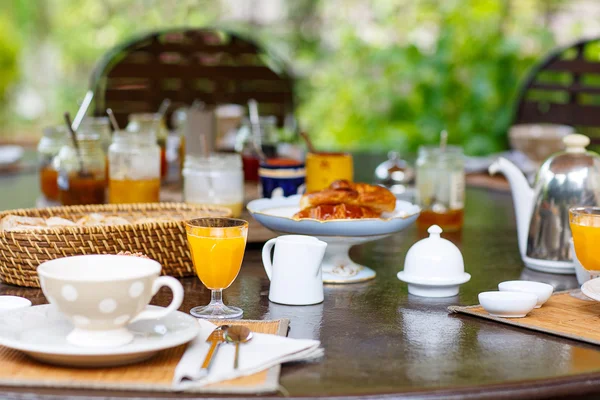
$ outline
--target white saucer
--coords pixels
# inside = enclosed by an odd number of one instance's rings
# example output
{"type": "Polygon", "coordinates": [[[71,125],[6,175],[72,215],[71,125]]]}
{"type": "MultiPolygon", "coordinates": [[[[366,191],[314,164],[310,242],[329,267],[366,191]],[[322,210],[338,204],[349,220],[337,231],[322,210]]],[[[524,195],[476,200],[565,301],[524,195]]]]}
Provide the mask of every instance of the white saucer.
{"type": "Polygon", "coordinates": [[[435,298],[457,296],[459,290],[459,286],[469,281],[472,275],[464,273],[456,277],[443,279],[433,279],[411,276],[403,271],[397,272],[398,279],[407,283],[409,293],[415,295],[423,297],[433,297],[435,298]]]}
{"type": "Polygon", "coordinates": [[[600,301],[600,278],[596,278],[587,281],[581,286],[581,290],[583,294],[593,300],[600,301]]]}
{"type": "MultiPolygon", "coordinates": [[[[162,319],[135,322],[127,327],[134,333],[134,339],[131,343],[115,348],[85,348],[73,346],[66,341],[67,334],[73,329],[73,325],[52,305],[40,305],[12,311],[0,315],[0,345],[23,352],[33,358],[46,363],[75,367],[107,367],[134,363],[150,358],[161,350],[175,347],[189,342],[199,334],[200,327],[195,318],[182,312],[175,312],[162,319]]],[[[161,307],[147,306],[155,309],[161,307]]]]}

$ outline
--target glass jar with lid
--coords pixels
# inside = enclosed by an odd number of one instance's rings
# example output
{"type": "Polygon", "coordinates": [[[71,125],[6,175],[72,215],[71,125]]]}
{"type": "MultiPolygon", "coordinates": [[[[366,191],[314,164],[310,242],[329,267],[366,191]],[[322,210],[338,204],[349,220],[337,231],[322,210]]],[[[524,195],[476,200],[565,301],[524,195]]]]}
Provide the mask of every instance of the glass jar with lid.
{"type": "Polygon", "coordinates": [[[168,135],[168,131],[163,116],[157,113],[134,113],[129,115],[129,121],[126,130],[130,132],[144,132],[153,133],[160,148],[160,164],[161,178],[165,178],[168,171],[168,167],[166,155],[166,142],[168,135]]]}
{"type": "Polygon", "coordinates": [[[183,190],[185,203],[217,205],[231,209],[233,216],[238,217],[242,212],[244,197],[244,178],[240,154],[230,153],[213,153],[208,156],[197,156],[187,155],[183,172],[184,181],[183,190]]]}
{"type": "Polygon", "coordinates": [[[86,133],[95,134],[99,135],[103,150],[107,153],[110,145],[112,141],[111,136],[111,131],[110,122],[108,117],[91,117],[87,116],[82,120],[77,132],[86,133]]]}
{"type": "Polygon", "coordinates": [[[59,191],[57,183],[58,173],[53,164],[53,161],[64,145],[68,137],[67,127],[63,125],[44,128],[43,135],[37,146],[40,185],[40,189],[44,197],[50,201],[59,201],[59,191]]]}
{"type": "Polygon", "coordinates": [[[426,229],[433,225],[439,225],[445,232],[461,230],[463,224],[465,195],[465,178],[463,149],[459,146],[447,146],[443,148],[436,146],[423,146],[419,148],[419,153],[416,165],[416,192],[417,202],[422,210],[417,222],[419,228],[426,229]]]}
{"type": "Polygon", "coordinates": [[[106,157],[99,134],[79,132],[77,136],[79,147],[78,153],[70,140],[63,146],[53,162],[55,168],[58,172],[58,178],[59,198],[62,205],[98,204],[103,204],[105,200],[106,180],[106,157]]]}
{"type": "Polygon", "coordinates": [[[115,131],[113,135],[113,142],[109,148],[109,168],[110,172],[109,187],[109,203],[135,203],[158,202],[160,193],[160,148],[157,144],[155,136],[152,130],[142,130],[139,132],[115,131]]]}
{"type": "Polygon", "coordinates": [[[248,118],[244,118],[236,138],[235,150],[242,154],[243,167],[245,180],[250,181],[259,181],[258,171],[260,164],[260,158],[257,150],[260,149],[266,158],[273,158],[277,157],[276,116],[263,116],[259,118],[260,128],[260,132],[253,132],[252,126],[248,118]]]}

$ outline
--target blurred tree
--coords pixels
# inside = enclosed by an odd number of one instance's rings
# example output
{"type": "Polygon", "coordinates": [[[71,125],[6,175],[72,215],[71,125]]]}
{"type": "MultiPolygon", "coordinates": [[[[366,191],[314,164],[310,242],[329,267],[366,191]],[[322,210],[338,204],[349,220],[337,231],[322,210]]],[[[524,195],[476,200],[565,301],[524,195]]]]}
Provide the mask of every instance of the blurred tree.
{"type": "Polygon", "coordinates": [[[0,12],[0,105],[6,102],[7,93],[10,88],[16,81],[18,77],[18,56],[20,47],[18,38],[15,32],[15,27],[11,21],[4,15],[0,12]]]}
{"type": "Polygon", "coordinates": [[[302,87],[300,117],[314,135],[319,146],[379,150],[394,148],[406,151],[415,151],[419,144],[437,142],[441,129],[448,129],[451,143],[461,143],[468,154],[485,154],[506,148],[506,132],[511,120],[515,96],[522,77],[543,51],[552,47],[553,41],[548,31],[536,25],[535,13],[521,13],[515,1],[499,0],[421,1],[411,4],[401,1],[388,1],[386,6],[372,11],[378,31],[360,35],[358,27],[348,25],[341,34],[339,44],[334,51],[325,52],[302,87]]]}

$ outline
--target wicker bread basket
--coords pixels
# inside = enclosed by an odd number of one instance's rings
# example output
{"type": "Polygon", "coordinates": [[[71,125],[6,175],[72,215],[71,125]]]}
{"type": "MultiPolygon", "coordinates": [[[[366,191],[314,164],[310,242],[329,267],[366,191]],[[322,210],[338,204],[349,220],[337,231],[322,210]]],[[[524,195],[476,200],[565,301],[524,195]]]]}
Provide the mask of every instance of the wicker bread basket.
{"type": "MultiPolygon", "coordinates": [[[[49,228],[26,231],[0,231],[0,280],[5,283],[29,287],[40,287],[36,270],[39,264],[45,261],[62,257],[87,254],[115,254],[121,251],[140,252],[161,263],[163,274],[179,277],[194,275],[186,237],[185,224],[182,220],[168,222],[156,222],[127,225],[49,228]]],[[[127,218],[155,218],[168,216],[176,218],[188,219],[200,217],[226,217],[231,215],[230,210],[223,207],[197,206],[180,203],[151,203],[147,204],[95,205],[12,210],[0,212],[0,220],[7,215],[49,218],[54,215],[74,220],[92,213],[99,213],[127,218]]]]}

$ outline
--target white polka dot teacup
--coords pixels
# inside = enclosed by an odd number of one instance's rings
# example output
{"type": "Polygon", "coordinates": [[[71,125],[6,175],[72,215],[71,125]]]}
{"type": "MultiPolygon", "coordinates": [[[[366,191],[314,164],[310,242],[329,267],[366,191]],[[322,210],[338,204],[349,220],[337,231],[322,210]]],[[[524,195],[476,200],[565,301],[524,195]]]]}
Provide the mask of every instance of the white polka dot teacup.
{"type": "Polygon", "coordinates": [[[67,341],[74,345],[85,347],[114,347],[126,344],[133,340],[133,334],[125,327],[131,322],[140,320],[161,318],[178,309],[183,299],[183,288],[180,282],[172,277],[160,276],[161,266],[157,261],[138,257],[114,255],[83,255],[56,259],[42,263],[37,270],[43,292],[49,302],[57,307],[74,325],[75,329],[68,334],[67,341]],[[163,285],[169,287],[173,294],[173,299],[169,306],[163,309],[145,310],[151,299],[163,285]]]}

